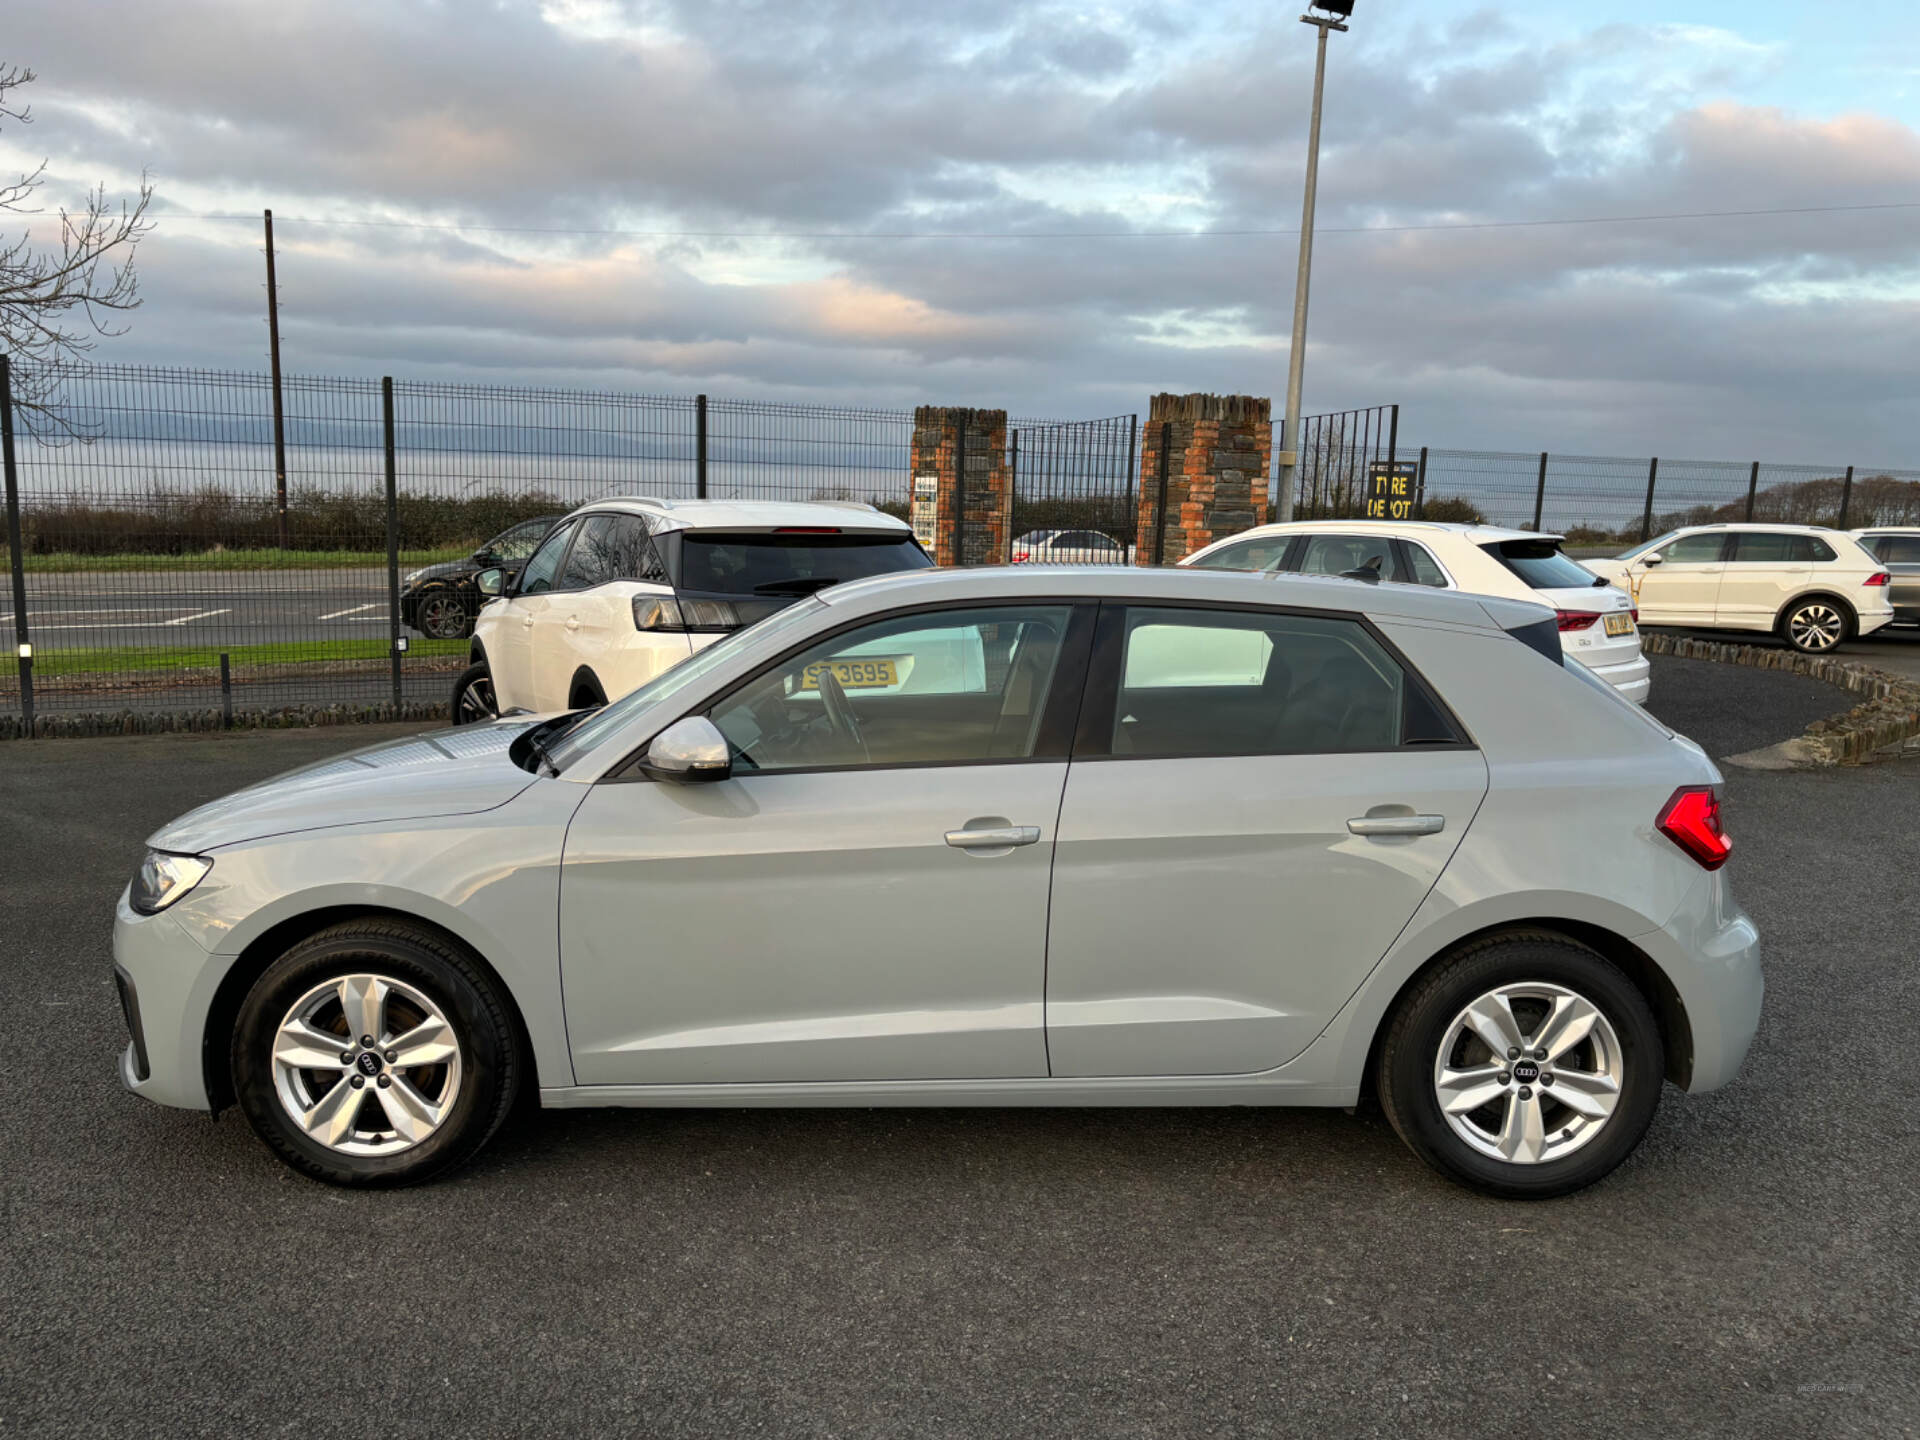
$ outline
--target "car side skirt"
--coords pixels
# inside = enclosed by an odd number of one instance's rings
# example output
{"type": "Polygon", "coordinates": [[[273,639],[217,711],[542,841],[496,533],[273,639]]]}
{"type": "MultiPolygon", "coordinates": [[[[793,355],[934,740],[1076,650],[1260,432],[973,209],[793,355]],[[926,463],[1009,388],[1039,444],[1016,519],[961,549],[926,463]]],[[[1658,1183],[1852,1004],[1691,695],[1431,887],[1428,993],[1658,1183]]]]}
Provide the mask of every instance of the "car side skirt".
{"type": "Polygon", "coordinates": [[[842,1107],[1250,1106],[1351,1107],[1357,1103],[1359,1087],[1293,1082],[1269,1074],[1256,1077],[1201,1077],[1036,1078],[983,1081],[945,1080],[771,1084],[610,1085],[543,1088],[539,1093],[544,1108],[690,1108],[725,1107],[821,1108],[842,1107]]]}

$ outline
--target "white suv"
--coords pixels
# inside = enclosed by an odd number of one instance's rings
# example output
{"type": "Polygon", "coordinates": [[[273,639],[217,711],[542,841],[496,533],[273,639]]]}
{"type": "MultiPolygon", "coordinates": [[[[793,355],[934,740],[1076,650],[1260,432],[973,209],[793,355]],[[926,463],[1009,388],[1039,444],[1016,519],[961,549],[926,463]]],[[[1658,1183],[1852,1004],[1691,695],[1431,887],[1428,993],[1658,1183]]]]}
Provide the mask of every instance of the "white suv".
{"type": "Polygon", "coordinates": [[[1343,520],[1286,523],[1257,527],[1208,546],[1179,563],[1189,567],[1294,572],[1406,583],[1540,603],[1554,608],[1563,655],[1577,660],[1633,702],[1644,703],[1650,691],[1650,665],[1643,656],[1632,599],[1561,553],[1560,535],[1464,524],[1343,520]]]}
{"type": "Polygon", "coordinates": [[[1644,624],[1775,633],[1801,653],[1823,653],[1849,638],[1868,635],[1893,620],[1888,571],[1850,535],[1835,530],[1789,524],[1716,524],[1676,529],[1611,558],[1581,562],[1597,575],[1631,590],[1644,624]]]}
{"type": "Polygon", "coordinates": [[[781,502],[612,498],[585,505],[560,521],[507,589],[502,571],[482,571],[475,581],[485,599],[474,628],[469,667],[455,686],[452,723],[462,724],[510,711],[552,712],[598,705],[626,694],[721,636],[841,581],[933,565],[904,522],[858,502],[781,502]]]}

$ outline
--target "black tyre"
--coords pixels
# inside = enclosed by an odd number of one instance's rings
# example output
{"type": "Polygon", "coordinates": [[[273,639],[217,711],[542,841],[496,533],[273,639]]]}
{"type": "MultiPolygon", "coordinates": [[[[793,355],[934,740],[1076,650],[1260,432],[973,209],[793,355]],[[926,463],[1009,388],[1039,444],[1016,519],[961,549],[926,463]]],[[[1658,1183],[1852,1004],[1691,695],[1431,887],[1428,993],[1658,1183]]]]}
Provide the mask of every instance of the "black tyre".
{"type": "Polygon", "coordinates": [[[469,638],[473,632],[475,607],[461,590],[447,585],[422,592],[415,606],[415,627],[429,638],[448,640],[469,638]]]}
{"type": "Polygon", "coordinates": [[[484,722],[496,718],[499,712],[488,665],[484,661],[471,666],[460,674],[453,691],[450,708],[450,722],[455,726],[484,722]]]}
{"type": "Polygon", "coordinates": [[[295,945],[260,977],[242,1004],[231,1046],[234,1091],[256,1133],[286,1163],[308,1176],[340,1186],[366,1187],[416,1184],[468,1159],[494,1134],[512,1107],[523,1067],[513,1024],[499,990],[463,950],[435,932],[401,922],[368,919],[333,926],[295,945]]]}
{"type": "Polygon", "coordinates": [[[1796,600],[1782,614],[1778,632],[1791,648],[1806,654],[1825,654],[1850,637],[1854,627],[1854,617],[1843,603],[1829,596],[1813,595],[1796,600]]]}
{"type": "Polygon", "coordinates": [[[1483,1193],[1515,1199],[1548,1199],[1583,1188],[1610,1173],[1638,1146],[1657,1108],[1665,1069],[1660,1027],[1644,996],[1618,968],[1592,951],[1560,936],[1530,934],[1495,938],[1467,947],[1437,967],[1404,998],[1389,1023],[1378,1057],[1377,1088],[1388,1120],[1408,1146],[1441,1173],[1483,1193]]]}

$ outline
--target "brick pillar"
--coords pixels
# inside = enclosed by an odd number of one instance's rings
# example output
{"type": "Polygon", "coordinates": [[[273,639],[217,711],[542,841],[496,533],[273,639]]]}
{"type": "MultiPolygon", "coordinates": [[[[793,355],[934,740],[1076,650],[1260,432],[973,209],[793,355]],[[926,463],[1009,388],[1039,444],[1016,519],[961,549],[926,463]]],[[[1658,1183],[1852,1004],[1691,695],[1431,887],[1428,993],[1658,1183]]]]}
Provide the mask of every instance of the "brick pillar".
{"type": "Polygon", "coordinates": [[[1011,493],[1006,450],[1007,412],[959,407],[923,406],[916,408],[912,444],[912,476],[937,476],[939,537],[933,551],[936,564],[945,566],[1005,563],[1009,554],[1011,493]]]}
{"type": "Polygon", "coordinates": [[[1135,563],[1153,564],[1162,447],[1166,452],[1166,490],[1164,563],[1172,564],[1216,540],[1267,521],[1268,481],[1272,451],[1271,400],[1244,396],[1158,394],[1152,397],[1143,441],[1135,563]]]}

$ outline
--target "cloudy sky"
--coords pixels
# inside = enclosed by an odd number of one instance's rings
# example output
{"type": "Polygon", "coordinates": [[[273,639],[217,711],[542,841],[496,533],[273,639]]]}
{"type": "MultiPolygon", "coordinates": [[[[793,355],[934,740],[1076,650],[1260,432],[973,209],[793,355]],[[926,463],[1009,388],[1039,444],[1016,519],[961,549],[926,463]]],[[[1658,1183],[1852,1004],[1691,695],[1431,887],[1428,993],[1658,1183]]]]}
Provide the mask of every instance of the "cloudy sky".
{"type": "MultiPolygon", "coordinates": [[[[1133,411],[1158,389],[1284,393],[1296,242],[1298,222],[1314,36],[1280,1],[1008,0],[74,0],[10,8],[0,58],[35,67],[33,126],[0,129],[0,167],[50,161],[49,200],[153,175],[158,228],[140,251],[147,304],[97,359],[265,368],[260,208],[275,209],[288,369],[877,404],[975,403],[1068,418],[1133,411]]],[[[1360,0],[1353,31],[1332,41],[1307,387],[1308,411],[1398,401],[1414,444],[1920,465],[1920,11],[1908,0],[1822,5],[1793,0],[1539,0],[1495,8],[1453,0],[1360,0]],[[1489,228],[1486,223],[1902,204],[1916,208],[1489,228]]]]}

